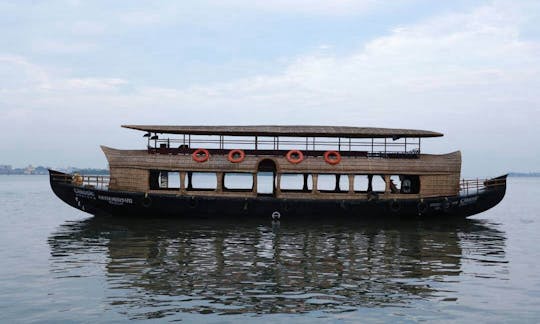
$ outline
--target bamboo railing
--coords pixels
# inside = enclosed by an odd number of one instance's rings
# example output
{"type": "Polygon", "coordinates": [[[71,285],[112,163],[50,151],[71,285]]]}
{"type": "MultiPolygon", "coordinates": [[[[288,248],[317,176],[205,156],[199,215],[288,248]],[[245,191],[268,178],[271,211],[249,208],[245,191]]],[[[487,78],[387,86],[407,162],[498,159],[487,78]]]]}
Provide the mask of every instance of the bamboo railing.
{"type": "Polygon", "coordinates": [[[489,188],[505,185],[506,183],[506,179],[480,179],[462,179],[460,182],[460,193],[466,195],[477,193],[479,193],[489,188]]]}
{"type": "Polygon", "coordinates": [[[110,180],[110,176],[96,175],[81,175],[76,173],[74,174],[69,174],[53,175],[53,181],[66,183],[70,183],[79,186],[89,188],[94,188],[102,190],[107,190],[109,186],[110,180]]]}

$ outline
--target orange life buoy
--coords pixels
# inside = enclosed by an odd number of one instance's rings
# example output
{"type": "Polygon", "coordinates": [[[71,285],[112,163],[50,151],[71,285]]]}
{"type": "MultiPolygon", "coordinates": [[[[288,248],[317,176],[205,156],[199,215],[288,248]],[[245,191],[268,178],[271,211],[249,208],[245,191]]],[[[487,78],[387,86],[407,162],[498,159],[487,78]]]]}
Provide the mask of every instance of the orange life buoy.
{"type": "Polygon", "coordinates": [[[331,165],[335,165],[340,163],[341,161],[341,156],[339,152],[335,151],[326,151],[324,154],[324,158],[327,163],[331,165]]]}
{"type": "Polygon", "coordinates": [[[299,150],[291,150],[287,153],[286,157],[289,162],[293,164],[297,164],[303,161],[304,157],[303,153],[299,150]]]}
{"type": "Polygon", "coordinates": [[[210,155],[208,150],[204,149],[196,149],[192,154],[192,156],[193,160],[200,163],[205,162],[209,159],[210,155]]]}
{"type": "Polygon", "coordinates": [[[228,160],[233,163],[238,163],[242,162],[245,158],[245,152],[242,150],[238,149],[234,149],[230,151],[228,155],[228,160]],[[235,157],[236,156],[238,157],[235,157]]]}

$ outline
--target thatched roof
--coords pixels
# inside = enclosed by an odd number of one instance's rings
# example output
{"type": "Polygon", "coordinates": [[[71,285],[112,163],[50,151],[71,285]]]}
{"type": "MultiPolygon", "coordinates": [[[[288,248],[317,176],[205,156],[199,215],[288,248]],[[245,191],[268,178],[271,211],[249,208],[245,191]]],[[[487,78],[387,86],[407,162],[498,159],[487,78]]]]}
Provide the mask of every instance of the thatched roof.
{"type": "Polygon", "coordinates": [[[438,137],[443,136],[443,133],[421,130],[380,128],[360,127],[334,126],[271,126],[267,125],[237,126],[170,126],[148,125],[121,125],[126,128],[155,133],[180,134],[203,135],[219,135],[242,136],[280,136],[303,137],[335,137],[358,138],[388,138],[397,137],[401,138],[438,137]]]}

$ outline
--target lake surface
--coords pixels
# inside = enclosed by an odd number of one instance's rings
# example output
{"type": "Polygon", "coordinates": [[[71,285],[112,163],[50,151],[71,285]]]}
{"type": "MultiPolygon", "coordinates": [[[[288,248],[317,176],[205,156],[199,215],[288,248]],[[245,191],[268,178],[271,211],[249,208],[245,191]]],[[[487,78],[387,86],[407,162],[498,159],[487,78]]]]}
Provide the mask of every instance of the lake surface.
{"type": "Polygon", "coordinates": [[[51,191],[46,176],[0,176],[0,200],[2,224],[0,228],[0,322],[121,322],[129,320],[228,323],[261,321],[330,322],[412,322],[421,321],[540,322],[540,219],[539,214],[540,178],[510,178],[506,197],[498,207],[470,219],[461,221],[363,222],[338,223],[329,221],[325,223],[273,223],[269,220],[200,222],[157,219],[138,220],[94,218],[62,203],[51,191]]]}

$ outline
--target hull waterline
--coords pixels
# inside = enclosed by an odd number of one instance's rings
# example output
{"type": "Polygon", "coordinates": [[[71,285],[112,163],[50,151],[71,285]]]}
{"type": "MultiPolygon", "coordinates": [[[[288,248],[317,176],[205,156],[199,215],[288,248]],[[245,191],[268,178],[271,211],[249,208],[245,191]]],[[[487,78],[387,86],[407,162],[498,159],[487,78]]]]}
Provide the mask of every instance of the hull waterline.
{"type": "Polygon", "coordinates": [[[106,215],[130,217],[146,217],[211,218],[236,217],[257,217],[268,218],[277,211],[282,219],[337,218],[343,217],[352,218],[379,218],[383,217],[414,218],[420,217],[443,218],[463,218],[483,212],[495,206],[503,199],[506,189],[506,175],[489,180],[497,182],[498,186],[488,186],[483,190],[465,195],[418,199],[375,199],[371,200],[305,199],[280,199],[266,196],[249,198],[215,197],[165,194],[147,194],[143,193],[103,190],[75,185],[69,181],[58,181],[56,176],[68,175],[50,169],[50,183],[53,191],[61,200],[73,207],[93,215],[106,215]]]}

